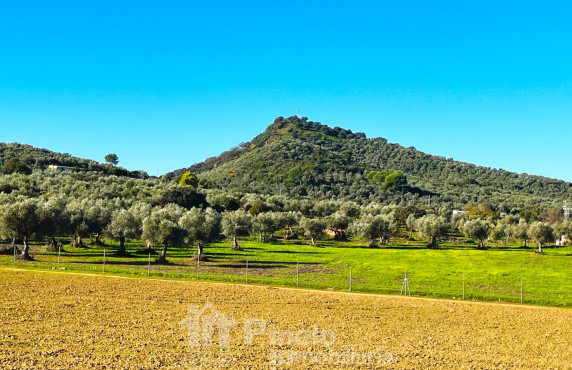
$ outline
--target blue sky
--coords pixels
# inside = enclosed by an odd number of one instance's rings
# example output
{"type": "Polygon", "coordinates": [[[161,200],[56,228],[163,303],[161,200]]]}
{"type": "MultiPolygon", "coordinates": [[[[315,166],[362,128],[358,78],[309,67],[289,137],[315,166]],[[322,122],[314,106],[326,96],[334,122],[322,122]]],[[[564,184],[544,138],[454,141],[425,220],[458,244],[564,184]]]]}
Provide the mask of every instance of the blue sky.
{"type": "Polygon", "coordinates": [[[295,115],[298,109],[311,120],[358,131],[430,153],[482,165],[572,181],[567,149],[572,140],[572,8],[570,2],[494,1],[208,1],[44,1],[0,2],[0,142],[16,141],[102,161],[106,153],[118,153],[121,165],[131,169],[143,169],[154,175],[191,165],[251,139],[278,116],[295,115]]]}

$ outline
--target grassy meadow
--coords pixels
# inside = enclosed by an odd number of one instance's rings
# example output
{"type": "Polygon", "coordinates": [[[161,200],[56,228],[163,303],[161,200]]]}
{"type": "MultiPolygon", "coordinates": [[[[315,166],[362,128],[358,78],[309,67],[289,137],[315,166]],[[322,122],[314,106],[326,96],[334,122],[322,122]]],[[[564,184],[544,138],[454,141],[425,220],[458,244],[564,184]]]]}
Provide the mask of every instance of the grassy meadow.
{"type": "MultiPolygon", "coordinates": [[[[512,245],[491,245],[489,250],[478,250],[473,243],[442,243],[438,249],[428,249],[422,241],[417,242],[404,239],[393,239],[389,246],[368,247],[358,242],[323,241],[317,246],[311,246],[300,240],[284,241],[277,239],[270,243],[261,243],[253,239],[241,241],[243,251],[232,251],[228,242],[213,244],[206,248],[207,261],[201,261],[198,267],[194,248],[168,248],[168,265],[156,264],[154,254],[149,267],[149,255],[141,252],[143,243],[134,241],[127,244],[128,256],[115,256],[117,243],[109,240],[107,246],[89,246],[78,249],[64,243],[60,257],[60,269],[67,271],[145,277],[156,278],[191,280],[202,280],[296,287],[312,289],[346,291],[350,289],[350,269],[352,291],[400,295],[405,271],[407,272],[411,295],[452,299],[462,299],[469,300],[520,302],[521,278],[523,283],[523,303],[554,306],[572,306],[572,247],[545,247],[546,256],[535,254],[533,245],[523,249],[519,243],[512,245]],[[104,270],[104,248],[106,253],[104,270]],[[248,277],[246,266],[248,260],[248,277]]],[[[51,270],[57,269],[58,253],[47,251],[44,245],[32,245],[32,254],[36,261],[15,261],[18,268],[51,270]]],[[[12,255],[1,255],[0,266],[14,266],[12,255]]]]}

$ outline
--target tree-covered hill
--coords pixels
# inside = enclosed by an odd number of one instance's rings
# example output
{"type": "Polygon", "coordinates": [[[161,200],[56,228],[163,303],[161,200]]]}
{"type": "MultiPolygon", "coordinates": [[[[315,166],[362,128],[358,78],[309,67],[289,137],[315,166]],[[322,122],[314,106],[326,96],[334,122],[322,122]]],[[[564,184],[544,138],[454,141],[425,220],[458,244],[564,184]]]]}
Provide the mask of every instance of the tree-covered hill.
{"type": "Polygon", "coordinates": [[[388,142],[383,138],[367,139],[364,133],[357,133],[337,127],[333,128],[295,116],[287,118],[279,117],[266,130],[251,141],[203,162],[171,173],[170,177],[180,176],[186,170],[198,173],[204,187],[252,193],[281,194],[292,196],[308,196],[314,198],[344,198],[366,203],[373,201],[385,203],[424,204],[431,202],[433,206],[462,207],[467,204],[485,203],[502,212],[511,212],[533,207],[557,207],[572,194],[572,183],[559,180],[479,166],[421,152],[412,147],[408,148],[388,142]],[[405,175],[406,183],[394,186],[388,185],[386,179],[392,179],[398,175],[405,175]]]}
{"type": "Polygon", "coordinates": [[[104,235],[119,242],[118,254],[125,254],[125,240],[131,238],[145,240],[147,251],[153,246],[162,248],[160,260],[165,263],[167,249],[173,246],[197,245],[201,259],[203,246],[226,236],[240,250],[237,237],[258,233],[261,241],[269,240],[276,231],[283,230],[285,240],[294,235],[308,238],[313,244],[328,230],[335,240],[345,241],[351,238],[366,240],[371,245],[387,243],[390,237],[416,232],[433,248],[438,244],[437,237],[446,232],[461,232],[468,238],[478,239],[480,248],[484,248],[486,236],[495,241],[516,237],[524,241],[535,240],[542,254],[542,243],[552,243],[555,235],[564,235],[570,240],[572,225],[562,212],[562,202],[570,197],[572,184],[562,181],[492,169],[425,154],[416,150],[389,143],[383,138],[367,139],[364,134],[327,126],[296,117],[278,118],[264,132],[240,147],[191,167],[189,171],[168,174],[160,178],[141,176],[115,166],[119,160],[117,155],[107,155],[106,165],[20,144],[0,144],[0,242],[23,240],[23,258],[29,258],[29,240],[49,240],[52,250],[58,244],[56,237],[70,238],[72,244],[81,247],[89,237],[96,246],[104,235]],[[464,216],[453,210],[466,207],[468,213],[464,216]],[[52,164],[65,167],[58,171],[48,168],[52,164]]]}
{"type": "Polygon", "coordinates": [[[47,149],[32,147],[34,146],[17,143],[6,143],[0,142],[0,173],[9,174],[14,172],[28,174],[35,170],[45,170],[51,165],[63,167],[69,170],[76,171],[83,171],[96,172],[106,174],[113,174],[132,177],[146,177],[147,175],[142,171],[128,171],[121,167],[106,165],[90,159],[85,159],[73,156],[67,153],[59,153],[47,149]]]}

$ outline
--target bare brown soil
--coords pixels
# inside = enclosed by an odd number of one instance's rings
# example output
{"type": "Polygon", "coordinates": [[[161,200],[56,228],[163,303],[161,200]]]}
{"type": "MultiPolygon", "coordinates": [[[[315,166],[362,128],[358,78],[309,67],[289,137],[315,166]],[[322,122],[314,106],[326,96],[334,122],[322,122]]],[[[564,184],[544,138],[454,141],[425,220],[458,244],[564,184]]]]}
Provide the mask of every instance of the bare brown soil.
{"type": "Polygon", "coordinates": [[[324,368],[534,368],[572,368],[572,310],[552,308],[367,295],[207,283],[118,278],[60,273],[45,273],[0,269],[0,368],[245,368],[324,368]],[[225,337],[215,330],[212,344],[189,342],[190,336],[208,333],[195,331],[197,324],[203,331],[210,317],[219,317],[215,311],[232,321],[228,347],[218,340],[225,337]],[[197,323],[192,320],[202,307],[207,309],[197,323]],[[252,334],[251,344],[245,336],[245,332],[252,334]]]}

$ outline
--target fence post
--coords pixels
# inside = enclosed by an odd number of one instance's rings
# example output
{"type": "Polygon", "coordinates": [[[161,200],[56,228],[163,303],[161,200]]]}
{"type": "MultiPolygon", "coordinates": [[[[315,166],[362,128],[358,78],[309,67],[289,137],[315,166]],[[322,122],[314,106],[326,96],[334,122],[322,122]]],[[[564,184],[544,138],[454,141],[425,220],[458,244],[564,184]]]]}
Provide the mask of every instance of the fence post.
{"type": "Polygon", "coordinates": [[[58,257],[57,268],[59,271],[60,267],[60,261],[61,249],[61,245],[58,245],[58,257]]]}
{"type": "Polygon", "coordinates": [[[465,273],[463,273],[463,297],[462,295],[464,301],[465,299],[465,273]]]}
{"type": "Polygon", "coordinates": [[[200,263],[200,251],[198,252],[197,253],[197,280],[199,280],[200,263]]]}
{"type": "Polygon", "coordinates": [[[520,302],[522,305],[523,301],[523,278],[521,278],[521,282],[520,297],[520,302]]]}
{"type": "Polygon", "coordinates": [[[352,266],[350,266],[350,270],[349,285],[349,290],[351,293],[352,289],[352,266]]]}
{"type": "Polygon", "coordinates": [[[106,251],[104,248],[103,255],[103,271],[105,274],[105,261],[106,255],[106,251]]]}
{"type": "Polygon", "coordinates": [[[299,262],[297,262],[296,271],[296,286],[299,287],[299,262]]]}
{"type": "Polygon", "coordinates": [[[246,259],[246,283],[248,283],[248,259],[246,259]]]}
{"type": "Polygon", "coordinates": [[[149,251],[148,266],[147,276],[150,276],[151,259],[151,254],[149,251]]]}

